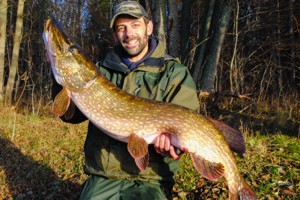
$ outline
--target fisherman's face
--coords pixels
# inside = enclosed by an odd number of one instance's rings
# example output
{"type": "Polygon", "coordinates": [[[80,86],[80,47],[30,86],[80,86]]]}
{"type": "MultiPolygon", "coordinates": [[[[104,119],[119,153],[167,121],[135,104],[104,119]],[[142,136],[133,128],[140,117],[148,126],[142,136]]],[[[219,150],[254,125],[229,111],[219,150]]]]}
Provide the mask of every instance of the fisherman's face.
{"type": "Polygon", "coordinates": [[[133,62],[135,62],[143,58],[148,51],[148,41],[149,37],[152,33],[153,29],[153,25],[151,21],[146,21],[143,17],[139,18],[135,18],[130,16],[124,15],[122,15],[115,21],[114,32],[116,38],[128,55],[129,59],[133,62]]]}

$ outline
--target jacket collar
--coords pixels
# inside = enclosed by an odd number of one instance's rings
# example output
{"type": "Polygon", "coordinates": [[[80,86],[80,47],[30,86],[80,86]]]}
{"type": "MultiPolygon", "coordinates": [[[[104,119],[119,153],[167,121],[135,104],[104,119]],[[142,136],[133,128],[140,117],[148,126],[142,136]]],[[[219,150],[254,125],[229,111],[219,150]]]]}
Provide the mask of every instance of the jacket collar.
{"type": "MultiPolygon", "coordinates": [[[[122,60],[123,59],[119,56],[122,55],[122,50],[120,46],[117,46],[110,52],[106,55],[105,59],[101,62],[101,66],[103,66],[106,68],[111,69],[115,71],[126,73],[126,74],[130,72],[130,70],[122,60]]],[[[161,41],[157,41],[157,45],[155,49],[145,58],[140,61],[136,67],[137,68],[144,66],[148,66],[156,68],[160,68],[165,65],[164,64],[164,58],[165,52],[163,43],[161,41]]],[[[155,39],[150,39],[153,40],[155,39]]]]}

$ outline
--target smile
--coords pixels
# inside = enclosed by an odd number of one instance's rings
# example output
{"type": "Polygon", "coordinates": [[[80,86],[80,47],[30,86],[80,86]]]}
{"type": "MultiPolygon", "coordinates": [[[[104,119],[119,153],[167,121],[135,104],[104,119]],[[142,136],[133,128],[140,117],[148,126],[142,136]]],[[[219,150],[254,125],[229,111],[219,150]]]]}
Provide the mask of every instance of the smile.
{"type": "Polygon", "coordinates": [[[129,46],[133,46],[138,43],[138,40],[136,39],[128,39],[123,42],[129,46]]]}

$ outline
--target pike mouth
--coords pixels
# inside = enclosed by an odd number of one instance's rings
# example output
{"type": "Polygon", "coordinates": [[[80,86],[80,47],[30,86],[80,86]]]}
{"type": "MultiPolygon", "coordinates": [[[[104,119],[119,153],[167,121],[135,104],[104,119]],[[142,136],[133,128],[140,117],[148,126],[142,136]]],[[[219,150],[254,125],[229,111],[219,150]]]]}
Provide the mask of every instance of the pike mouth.
{"type": "Polygon", "coordinates": [[[51,19],[49,19],[45,22],[45,26],[44,30],[48,32],[50,28],[51,19]]]}
{"type": "Polygon", "coordinates": [[[50,31],[51,23],[51,19],[49,19],[45,22],[44,27],[44,31],[42,37],[44,41],[44,42],[49,58],[53,56],[55,56],[55,52],[54,48],[51,48],[51,42],[49,36],[50,38],[50,31]]]}
{"type": "Polygon", "coordinates": [[[43,38],[49,55],[54,56],[54,57],[58,55],[56,54],[62,54],[66,53],[71,42],[68,39],[68,37],[61,27],[59,22],[55,19],[53,18],[49,18],[51,19],[47,19],[44,25],[44,29],[43,38]]]}

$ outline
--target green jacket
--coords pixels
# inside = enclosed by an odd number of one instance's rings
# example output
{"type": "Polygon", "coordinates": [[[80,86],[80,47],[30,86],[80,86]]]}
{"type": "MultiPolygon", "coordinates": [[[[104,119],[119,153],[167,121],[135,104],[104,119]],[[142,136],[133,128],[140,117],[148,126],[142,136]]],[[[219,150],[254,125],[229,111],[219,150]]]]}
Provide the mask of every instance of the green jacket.
{"type": "MultiPolygon", "coordinates": [[[[198,110],[199,106],[195,85],[187,68],[170,56],[165,56],[163,45],[159,43],[154,52],[135,69],[131,72],[119,58],[118,47],[111,52],[107,54],[106,58],[99,64],[101,73],[108,79],[120,88],[131,94],[141,97],[155,100],[168,102],[187,107],[194,110],[198,110]]],[[[178,169],[179,163],[171,158],[161,156],[155,152],[153,145],[149,145],[149,165],[145,172],[141,172],[137,167],[133,159],[127,149],[127,144],[113,139],[102,132],[90,122],[89,124],[87,136],[84,148],[86,161],[85,168],[86,173],[92,175],[98,175],[113,179],[137,179],[154,183],[162,183],[163,185],[171,187],[174,182],[174,176],[178,169]]],[[[85,117],[79,114],[68,122],[76,123],[80,122],[85,117]]]]}

